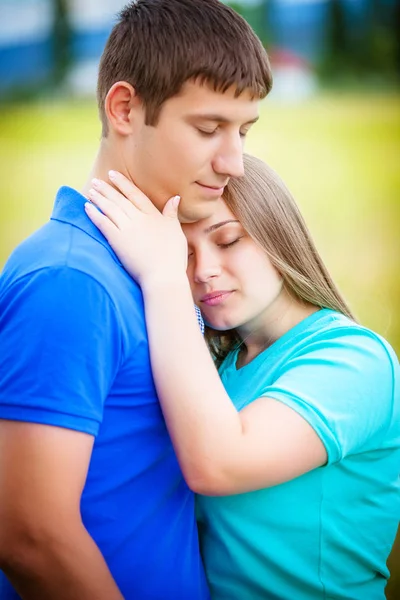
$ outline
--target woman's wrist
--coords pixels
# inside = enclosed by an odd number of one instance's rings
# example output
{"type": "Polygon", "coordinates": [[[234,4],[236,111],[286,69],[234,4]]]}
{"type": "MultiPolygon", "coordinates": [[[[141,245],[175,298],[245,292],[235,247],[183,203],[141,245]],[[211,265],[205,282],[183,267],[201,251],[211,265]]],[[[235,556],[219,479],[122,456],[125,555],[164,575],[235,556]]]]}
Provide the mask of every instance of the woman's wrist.
{"type": "Polygon", "coordinates": [[[151,295],[160,294],[162,298],[168,297],[173,295],[176,299],[181,294],[191,290],[186,273],[174,273],[172,274],[158,273],[156,274],[150,274],[143,279],[140,283],[143,295],[145,298],[151,295]]]}

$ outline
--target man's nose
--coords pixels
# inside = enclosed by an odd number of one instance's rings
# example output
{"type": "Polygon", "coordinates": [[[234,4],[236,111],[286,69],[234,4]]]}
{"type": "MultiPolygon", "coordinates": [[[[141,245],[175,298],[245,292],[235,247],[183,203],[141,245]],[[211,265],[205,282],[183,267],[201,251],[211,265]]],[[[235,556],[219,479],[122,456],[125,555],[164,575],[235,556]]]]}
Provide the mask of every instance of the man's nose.
{"type": "Polygon", "coordinates": [[[213,167],[215,172],[222,175],[230,177],[240,177],[244,175],[243,152],[243,140],[238,133],[237,135],[228,137],[230,138],[224,140],[219,149],[219,151],[214,160],[213,167]]]}

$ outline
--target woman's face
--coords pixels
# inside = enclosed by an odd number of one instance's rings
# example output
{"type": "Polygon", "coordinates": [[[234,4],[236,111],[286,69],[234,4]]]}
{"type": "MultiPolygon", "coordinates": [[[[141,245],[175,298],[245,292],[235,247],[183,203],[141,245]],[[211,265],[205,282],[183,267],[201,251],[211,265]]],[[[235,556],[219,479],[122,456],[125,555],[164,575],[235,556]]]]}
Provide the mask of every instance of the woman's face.
{"type": "Polygon", "coordinates": [[[183,229],[188,241],[188,275],[194,300],[199,307],[206,323],[216,330],[243,329],[243,334],[247,330],[253,330],[268,322],[282,290],[282,280],[278,272],[272,265],[267,255],[249,236],[221,198],[217,203],[213,216],[191,224],[184,224],[183,229]]]}

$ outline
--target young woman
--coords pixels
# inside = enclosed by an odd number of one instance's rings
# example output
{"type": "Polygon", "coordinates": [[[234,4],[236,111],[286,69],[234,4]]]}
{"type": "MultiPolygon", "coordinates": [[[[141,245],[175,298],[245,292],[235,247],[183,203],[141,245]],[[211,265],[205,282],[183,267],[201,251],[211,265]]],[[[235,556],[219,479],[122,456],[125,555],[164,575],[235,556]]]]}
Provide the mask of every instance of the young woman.
{"type": "Polygon", "coordinates": [[[162,407],[183,473],[190,487],[198,493],[198,515],[203,555],[213,600],[300,600],[323,599],[383,600],[387,573],[386,563],[399,521],[400,410],[399,363],[392,349],[379,335],[357,324],[322,262],[293,199],[280,178],[260,160],[246,156],[244,178],[230,182],[211,219],[182,225],[186,241],[177,218],[178,197],[169,200],[162,215],[132,184],[116,172],[110,174],[114,187],[96,180],[89,196],[102,212],[89,203],[86,212],[104,234],[130,274],[138,280],[143,290],[153,372],[162,407]],[[206,326],[207,351],[193,309],[193,299],[201,310],[206,326]]]}

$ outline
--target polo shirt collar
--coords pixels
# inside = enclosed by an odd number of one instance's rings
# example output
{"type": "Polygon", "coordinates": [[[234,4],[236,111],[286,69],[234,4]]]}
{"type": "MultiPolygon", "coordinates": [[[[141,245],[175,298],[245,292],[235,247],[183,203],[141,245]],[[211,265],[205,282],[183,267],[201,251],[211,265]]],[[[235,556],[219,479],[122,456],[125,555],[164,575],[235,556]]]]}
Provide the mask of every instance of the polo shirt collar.
{"type": "Polygon", "coordinates": [[[74,189],[67,186],[63,186],[58,191],[50,220],[53,220],[69,224],[81,230],[102,245],[112,256],[115,261],[121,265],[121,263],[105,238],[96,226],[91,222],[84,209],[84,204],[89,200],[74,189]]]}

